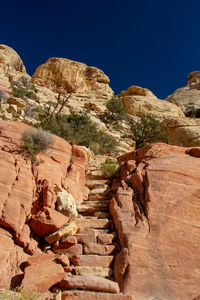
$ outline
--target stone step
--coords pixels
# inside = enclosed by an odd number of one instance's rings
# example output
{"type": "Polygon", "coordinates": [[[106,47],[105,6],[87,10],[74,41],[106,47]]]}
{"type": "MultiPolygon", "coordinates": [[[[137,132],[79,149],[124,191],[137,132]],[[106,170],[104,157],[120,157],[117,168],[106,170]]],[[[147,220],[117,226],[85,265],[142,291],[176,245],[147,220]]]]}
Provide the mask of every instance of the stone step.
{"type": "Polygon", "coordinates": [[[89,275],[99,276],[101,277],[108,278],[112,276],[113,272],[114,271],[110,268],[107,268],[99,266],[75,266],[75,271],[76,275],[82,275],[80,276],[89,275]]]}
{"type": "Polygon", "coordinates": [[[111,255],[107,256],[91,255],[78,255],[76,256],[70,257],[70,261],[76,266],[99,266],[105,268],[109,268],[111,265],[113,261],[113,256],[111,255]]]}
{"type": "Polygon", "coordinates": [[[100,219],[107,218],[107,219],[111,219],[112,217],[110,213],[108,212],[97,211],[94,213],[94,217],[95,216],[100,219]]]}
{"type": "Polygon", "coordinates": [[[114,293],[119,293],[119,287],[117,283],[108,279],[103,278],[98,276],[90,275],[81,276],[77,275],[73,275],[75,276],[65,276],[62,280],[60,284],[61,287],[69,289],[79,289],[95,291],[100,291],[114,293]]]}
{"type": "Polygon", "coordinates": [[[128,294],[116,293],[115,294],[110,292],[109,293],[103,292],[93,292],[87,291],[71,290],[67,290],[62,292],[62,300],[87,300],[85,299],[92,300],[135,300],[135,296],[129,295],[128,294]]]}
{"type": "Polygon", "coordinates": [[[79,218],[74,221],[78,228],[92,228],[96,229],[101,228],[108,228],[111,224],[112,226],[112,221],[108,219],[98,219],[88,218],[90,219],[84,218],[79,218]]]}
{"type": "Polygon", "coordinates": [[[100,200],[96,201],[83,201],[80,206],[79,204],[76,208],[79,213],[87,212],[91,212],[104,211],[108,210],[109,206],[109,200],[100,200]]]}
{"type": "Polygon", "coordinates": [[[95,194],[89,194],[88,199],[88,201],[92,201],[103,200],[110,200],[112,198],[112,194],[103,195],[95,194]]]}
{"type": "Polygon", "coordinates": [[[105,178],[101,170],[102,169],[95,169],[91,170],[92,169],[88,170],[91,172],[87,175],[87,178],[92,179],[105,179],[105,178]]]}
{"type": "Polygon", "coordinates": [[[116,246],[114,245],[103,245],[95,243],[90,243],[90,242],[83,245],[83,253],[86,254],[93,254],[102,255],[106,256],[115,252],[116,248],[116,246]]]}
{"type": "Polygon", "coordinates": [[[89,195],[103,195],[101,196],[105,195],[109,195],[111,191],[111,188],[107,186],[108,187],[102,188],[96,188],[91,190],[89,195]]]}
{"type": "Polygon", "coordinates": [[[104,188],[108,187],[109,183],[110,185],[110,180],[106,179],[100,179],[102,180],[98,179],[100,180],[96,179],[86,179],[86,185],[90,190],[98,188],[104,188]]]}

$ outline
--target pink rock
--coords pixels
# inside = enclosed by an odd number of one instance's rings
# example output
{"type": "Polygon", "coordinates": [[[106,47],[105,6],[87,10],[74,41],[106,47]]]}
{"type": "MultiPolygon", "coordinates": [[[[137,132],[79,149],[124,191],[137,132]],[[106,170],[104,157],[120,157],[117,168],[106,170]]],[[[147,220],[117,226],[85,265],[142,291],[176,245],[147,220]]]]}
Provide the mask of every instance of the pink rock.
{"type": "Polygon", "coordinates": [[[115,250],[115,245],[104,245],[93,243],[86,243],[85,245],[84,243],[83,249],[85,254],[90,254],[107,255],[112,254],[115,250]]]}
{"type": "Polygon", "coordinates": [[[82,147],[81,146],[73,145],[72,144],[72,149],[73,163],[82,165],[86,169],[87,169],[88,163],[88,158],[86,150],[82,147]]]}
{"type": "Polygon", "coordinates": [[[99,237],[97,239],[98,243],[103,245],[106,244],[112,244],[115,237],[115,234],[113,233],[109,234],[103,233],[97,236],[99,237]]]}
{"type": "Polygon", "coordinates": [[[91,255],[79,255],[75,256],[71,256],[70,258],[70,261],[76,266],[100,266],[106,268],[110,267],[112,263],[113,259],[113,256],[109,255],[110,256],[91,255]]]}
{"type": "Polygon", "coordinates": [[[54,245],[53,247],[53,251],[56,253],[63,253],[67,254],[71,256],[72,255],[81,255],[83,250],[82,249],[82,245],[80,244],[73,245],[71,244],[57,244],[59,245],[54,245]]]}
{"type": "Polygon", "coordinates": [[[113,281],[106,279],[102,277],[89,275],[81,276],[75,275],[77,276],[73,276],[69,277],[65,276],[61,282],[61,287],[64,287],[70,289],[78,289],[78,288],[86,290],[102,291],[106,292],[115,293],[119,293],[119,287],[117,283],[113,281]]]}
{"type": "Polygon", "coordinates": [[[6,230],[2,228],[0,228],[0,280],[0,288],[8,288],[12,287],[14,288],[20,284],[23,277],[23,273],[21,269],[20,270],[20,265],[22,264],[28,259],[29,255],[25,253],[24,252],[22,248],[18,246],[14,243],[12,235],[6,230]]]}
{"type": "Polygon", "coordinates": [[[200,162],[199,158],[185,154],[186,148],[173,146],[159,143],[155,143],[131,153],[123,155],[120,159],[121,163],[131,159],[137,161],[137,168],[134,174],[126,178],[134,191],[133,196],[126,194],[129,190],[124,181],[122,184],[125,195],[123,197],[123,191],[119,188],[116,196],[110,203],[111,212],[114,217],[115,226],[121,243],[122,251],[115,261],[114,266],[114,271],[115,277],[120,286],[121,290],[125,293],[134,295],[136,299],[143,298],[149,298],[155,295],[160,298],[169,300],[186,299],[191,299],[199,295],[200,277],[198,272],[193,271],[198,270],[200,262],[200,249],[199,222],[200,196],[199,192],[200,180],[200,162]],[[132,213],[127,213],[132,209],[132,213]]]}
{"type": "Polygon", "coordinates": [[[58,212],[53,209],[46,207],[44,207],[35,217],[31,222],[31,224],[30,225],[35,234],[42,237],[50,234],[54,232],[64,225],[64,224],[68,223],[69,219],[69,218],[62,214],[63,213],[58,212]]]}
{"type": "Polygon", "coordinates": [[[65,266],[69,267],[70,263],[68,258],[67,255],[61,254],[56,257],[56,261],[63,265],[64,266],[65,266]]]}
{"type": "Polygon", "coordinates": [[[60,282],[64,276],[64,270],[60,264],[56,264],[55,262],[48,262],[50,263],[40,264],[34,264],[26,268],[25,267],[24,278],[22,282],[21,287],[21,288],[25,290],[29,290],[39,292],[44,292],[48,290],[49,288],[55,284],[60,282]]]}
{"type": "Polygon", "coordinates": [[[76,291],[66,291],[62,292],[62,300],[86,300],[84,299],[91,300],[135,300],[135,297],[131,295],[126,295],[121,293],[117,294],[101,292],[80,291],[78,291],[78,290],[76,291]]]}
{"type": "Polygon", "coordinates": [[[77,238],[75,236],[69,235],[71,236],[68,236],[62,239],[61,242],[62,243],[64,243],[76,245],[77,243],[77,238]]]}
{"type": "Polygon", "coordinates": [[[41,264],[44,265],[46,263],[48,263],[53,262],[56,257],[56,255],[54,254],[49,254],[41,253],[43,254],[35,255],[31,256],[26,262],[26,265],[29,266],[41,264]]]}

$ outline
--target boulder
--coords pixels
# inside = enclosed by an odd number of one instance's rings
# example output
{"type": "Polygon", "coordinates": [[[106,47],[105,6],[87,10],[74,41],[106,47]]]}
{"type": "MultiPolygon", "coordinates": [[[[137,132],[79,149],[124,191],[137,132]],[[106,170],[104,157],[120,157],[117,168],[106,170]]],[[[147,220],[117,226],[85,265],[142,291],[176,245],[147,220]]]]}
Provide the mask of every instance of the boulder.
{"type": "Polygon", "coordinates": [[[18,76],[25,75],[26,73],[25,67],[20,57],[16,52],[15,50],[8,46],[3,44],[0,44],[0,79],[2,79],[5,81],[11,81],[17,78],[15,77],[18,76]]]}
{"type": "Polygon", "coordinates": [[[47,262],[43,264],[34,264],[25,268],[24,277],[22,282],[21,287],[24,290],[38,292],[45,292],[52,286],[61,281],[65,274],[63,267],[59,264],[54,263],[56,262],[51,262],[47,263],[47,262]]]}
{"type": "Polygon", "coordinates": [[[162,120],[168,118],[177,118],[184,117],[184,114],[179,107],[178,107],[174,104],[170,103],[166,101],[160,100],[150,91],[146,89],[144,89],[140,87],[135,87],[133,86],[126,91],[128,92],[122,92],[121,97],[122,95],[122,102],[127,112],[131,115],[141,117],[145,115],[150,115],[154,117],[162,120]]]}
{"type": "Polygon", "coordinates": [[[137,167],[134,173],[123,179],[118,192],[122,195],[113,198],[110,205],[111,212],[114,218],[115,226],[119,237],[122,250],[114,263],[114,271],[115,277],[120,286],[121,291],[128,294],[132,294],[137,299],[147,299],[154,296],[165,300],[191,299],[195,297],[199,294],[200,279],[199,272],[200,256],[199,218],[200,200],[199,188],[200,182],[200,158],[189,155],[187,148],[167,145],[159,143],[155,143],[131,153],[123,155],[119,160],[121,164],[129,160],[135,160],[137,167]],[[123,193],[132,188],[133,193],[123,199],[123,193]],[[130,208],[132,204],[132,213],[128,213],[130,208]],[[123,203],[122,208],[120,203],[123,203]]]}
{"type": "Polygon", "coordinates": [[[73,235],[77,232],[78,228],[75,222],[71,221],[66,225],[62,226],[60,229],[53,233],[48,236],[45,237],[45,240],[50,244],[52,244],[56,242],[69,235],[73,235]]]}
{"type": "Polygon", "coordinates": [[[32,220],[30,225],[34,233],[42,237],[50,234],[56,231],[65,224],[68,223],[69,219],[61,213],[58,212],[53,209],[46,207],[44,207],[32,220]]]}
{"type": "Polygon", "coordinates": [[[173,145],[188,147],[200,146],[200,119],[190,118],[181,118],[177,119],[169,119],[164,121],[163,124],[167,126],[169,131],[169,143],[173,145]]]}
{"type": "Polygon", "coordinates": [[[187,86],[178,89],[170,95],[165,99],[167,101],[175,104],[180,107],[183,112],[187,114],[191,111],[192,115],[193,114],[198,110],[200,109],[200,71],[195,71],[197,72],[192,72],[188,75],[187,86]]]}
{"type": "Polygon", "coordinates": [[[57,199],[57,210],[66,216],[67,216],[72,219],[78,216],[78,214],[76,208],[76,204],[74,199],[72,195],[70,194],[65,190],[61,187],[57,186],[55,186],[55,188],[57,199]]]}
{"type": "Polygon", "coordinates": [[[117,283],[113,281],[97,276],[93,275],[77,276],[79,275],[75,276],[70,276],[72,277],[65,276],[61,282],[61,287],[64,287],[68,289],[80,289],[97,291],[101,291],[113,293],[118,293],[119,291],[119,287],[117,283]]]}
{"type": "Polygon", "coordinates": [[[43,64],[38,67],[32,77],[32,82],[37,84],[41,86],[44,86],[57,93],[61,93],[65,95],[67,93],[75,93],[76,96],[86,97],[88,98],[109,99],[113,95],[113,91],[108,85],[110,80],[104,73],[104,72],[94,67],[88,67],[86,64],[78,62],[63,58],[50,58],[43,64]]]}

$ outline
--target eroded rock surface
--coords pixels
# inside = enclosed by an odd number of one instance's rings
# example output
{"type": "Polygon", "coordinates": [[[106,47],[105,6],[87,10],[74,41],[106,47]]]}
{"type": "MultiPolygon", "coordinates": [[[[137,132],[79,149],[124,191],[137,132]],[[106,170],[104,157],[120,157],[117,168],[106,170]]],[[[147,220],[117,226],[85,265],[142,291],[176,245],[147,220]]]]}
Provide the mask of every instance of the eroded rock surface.
{"type": "Polygon", "coordinates": [[[200,258],[199,218],[200,202],[199,188],[200,184],[200,158],[186,154],[186,148],[166,145],[157,143],[120,157],[123,175],[127,160],[135,160],[137,166],[135,170],[128,172],[111,203],[110,208],[114,218],[122,249],[115,262],[114,273],[122,291],[126,293],[133,293],[136,299],[152,297],[158,297],[169,300],[181,300],[191,299],[199,294],[200,278],[200,272],[199,268],[200,258]]]}
{"type": "MultiPolygon", "coordinates": [[[[57,198],[54,189],[54,185],[65,186],[67,189],[67,176],[70,172],[68,168],[72,154],[73,153],[74,160],[84,171],[87,165],[87,157],[84,153],[84,150],[77,147],[75,153],[69,144],[61,138],[54,136],[53,143],[47,152],[38,155],[38,159],[43,159],[43,162],[38,165],[31,165],[30,161],[24,157],[20,149],[21,139],[21,135],[24,130],[29,128],[29,126],[19,122],[0,121],[0,172],[1,170],[0,183],[1,196],[0,203],[0,238],[1,242],[0,251],[1,262],[0,273],[0,284],[2,288],[14,287],[19,284],[23,277],[23,268],[21,267],[30,255],[42,253],[40,236],[45,236],[56,231],[65,224],[69,222],[69,218],[55,210],[57,198]],[[30,226],[31,220],[33,229],[30,226]]],[[[81,202],[82,189],[84,188],[84,178],[79,184],[74,184],[79,203],[81,202]]],[[[71,178],[70,187],[72,191],[73,178],[71,178]]],[[[49,265],[49,273],[54,269],[49,265]]],[[[77,169],[76,177],[80,176],[77,169]]]]}
{"type": "Polygon", "coordinates": [[[39,66],[33,75],[32,82],[38,84],[38,85],[47,87],[51,90],[57,93],[67,94],[68,93],[74,93],[78,96],[85,97],[91,97],[103,99],[107,99],[111,97],[113,93],[112,89],[108,85],[110,80],[104,73],[104,72],[94,67],[89,67],[85,64],[63,58],[50,58],[43,65],[39,66]]]}
{"type": "Polygon", "coordinates": [[[156,118],[162,119],[171,118],[177,118],[184,117],[184,115],[180,108],[176,105],[173,104],[166,101],[160,100],[150,91],[147,89],[135,86],[131,86],[128,90],[121,93],[123,104],[125,108],[130,115],[141,117],[144,115],[151,115],[156,118]]]}

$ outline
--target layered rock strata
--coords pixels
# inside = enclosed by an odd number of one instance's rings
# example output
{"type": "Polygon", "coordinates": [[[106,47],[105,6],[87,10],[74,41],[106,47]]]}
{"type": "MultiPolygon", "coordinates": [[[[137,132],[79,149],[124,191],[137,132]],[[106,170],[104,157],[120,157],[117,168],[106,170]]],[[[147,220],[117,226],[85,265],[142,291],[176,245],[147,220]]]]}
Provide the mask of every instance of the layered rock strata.
{"type": "Polygon", "coordinates": [[[199,212],[200,206],[199,201],[200,167],[199,148],[189,149],[157,143],[125,155],[119,158],[122,167],[121,174],[122,181],[110,204],[110,208],[122,247],[121,252],[117,255],[114,266],[114,274],[122,292],[126,294],[132,293],[135,299],[148,299],[152,297],[168,300],[181,300],[191,299],[199,293],[200,280],[199,265],[200,250],[199,246],[199,212]],[[131,170],[129,166],[135,163],[135,168],[131,170]]]}

